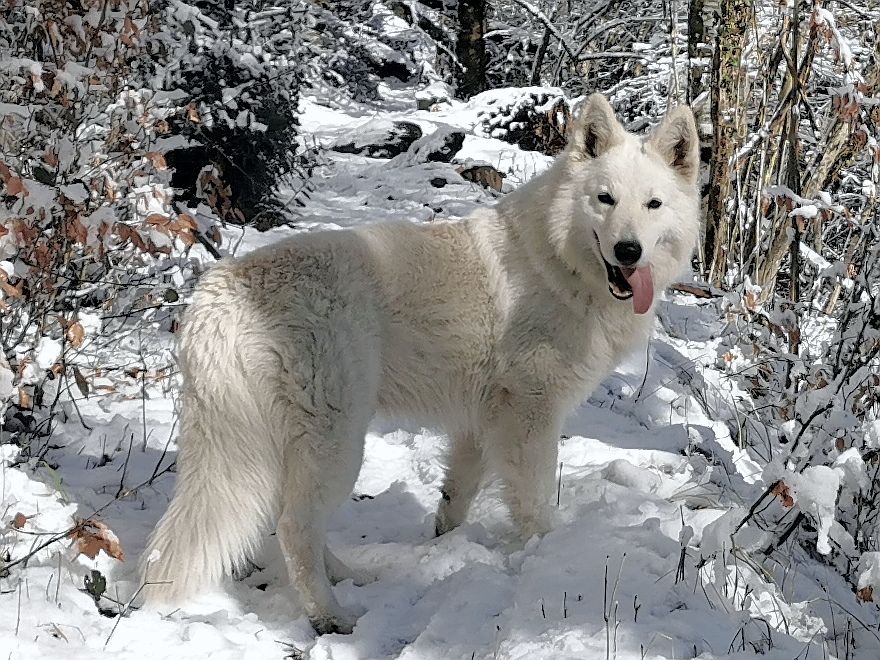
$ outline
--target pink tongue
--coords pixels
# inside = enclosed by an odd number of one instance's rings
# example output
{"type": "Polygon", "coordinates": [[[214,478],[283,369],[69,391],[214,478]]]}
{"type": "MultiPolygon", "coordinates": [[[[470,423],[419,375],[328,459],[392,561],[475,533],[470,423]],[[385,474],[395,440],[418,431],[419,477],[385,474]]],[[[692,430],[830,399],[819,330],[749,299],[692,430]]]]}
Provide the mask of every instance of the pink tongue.
{"type": "Polygon", "coordinates": [[[651,307],[653,300],[654,290],[652,272],[650,266],[644,266],[636,269],[631,269],[627,268],[621,269],[633,292],[633,306],[635,314],[645,314],[651,307]]]}

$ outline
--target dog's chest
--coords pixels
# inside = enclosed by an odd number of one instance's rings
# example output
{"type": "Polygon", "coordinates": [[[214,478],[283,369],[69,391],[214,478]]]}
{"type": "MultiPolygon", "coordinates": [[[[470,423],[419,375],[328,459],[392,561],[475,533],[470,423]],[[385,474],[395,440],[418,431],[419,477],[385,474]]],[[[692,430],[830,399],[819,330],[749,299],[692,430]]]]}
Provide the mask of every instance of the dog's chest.
{"type": "Polygon", "coordinates": [[[508,384],[520,379],[531,387],[548,388],[580,396],[593,388],[616,367],[624,357],[647,340],[652,321],[651,315],[637,316],[622,305],[598,306],[587,310],[587,314],[575,314],[561,306],[555,307],[545,303],[540,306],[533,306],[527,314],[510,320],[505,335],[499,338],[499,377],[508,384]]]}

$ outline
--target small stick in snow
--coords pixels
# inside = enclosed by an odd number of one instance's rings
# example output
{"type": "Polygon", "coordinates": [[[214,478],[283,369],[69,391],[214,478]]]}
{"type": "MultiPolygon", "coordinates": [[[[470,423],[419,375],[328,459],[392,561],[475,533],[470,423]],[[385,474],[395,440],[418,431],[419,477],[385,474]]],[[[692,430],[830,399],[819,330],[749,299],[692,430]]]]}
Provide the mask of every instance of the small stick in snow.
{"type": "Polygon", "coordinates": [[[114,499],[118,499],[127,491],[125,490],[124,483],[131,454],[134,435],[135,434],[131,433],[129,443],[127,455],[122,468],[122,473],[119,486],[114,499]]]}
{"type": "Polygon", "coordinates": [[[559,470],[557,488],[557,499],[556,503],[557,509],[560,505],[561,497],[562,479],[563,462],[559,462],[559,470]]]}
{"type": "Polygon", "coordinates": [[[22,582],[20,579],[18,586],[17,612],[17,617],[15,631],[15,636],[17,637],[19,633],[20,622],[21,618],[21,590],[22,582]]]}

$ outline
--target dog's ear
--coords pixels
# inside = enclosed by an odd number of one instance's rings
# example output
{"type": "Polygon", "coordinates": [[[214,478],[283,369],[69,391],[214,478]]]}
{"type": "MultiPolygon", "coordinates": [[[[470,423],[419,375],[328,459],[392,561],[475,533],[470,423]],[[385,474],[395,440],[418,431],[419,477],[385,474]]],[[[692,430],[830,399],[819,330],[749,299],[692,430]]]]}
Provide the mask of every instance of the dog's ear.
{"type": "Polygon", "coordinates": [[[625,131],[618,121],[610,104],[602,94],[594,93],[581,105],[578,117],[573,123],[574,127],[571,136],[572,148],[575,153],[588,158],[596,158],[624,139],[625,131]]]}
{"type": "Polygon", "coordinates": [[[683,177],[691,183],[696,182],[699,171],[699,137],[693,114],[690,108],[686,106],[677,106],[669,111],[664,119],[651,135],[649,142],[665,161],[683,177]]]}

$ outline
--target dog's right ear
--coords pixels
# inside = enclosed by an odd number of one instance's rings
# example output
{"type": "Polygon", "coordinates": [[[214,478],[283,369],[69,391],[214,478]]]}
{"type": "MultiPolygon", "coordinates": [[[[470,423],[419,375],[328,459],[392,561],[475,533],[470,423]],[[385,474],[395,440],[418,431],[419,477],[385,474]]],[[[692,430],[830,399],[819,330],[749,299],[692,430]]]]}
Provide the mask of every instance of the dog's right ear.
{"type": "Polygon", "coordinates": [[[611,106],[605,97],[599,93],[594,93],[584,101],[580,108],[578,116],[573,123],[573,128],[570,138],[572,152],[585,158],[596,158],[624,139],[625,130],[617,119],[611,106]]]}

